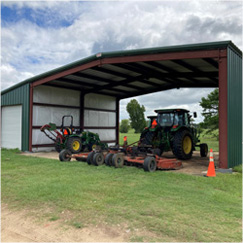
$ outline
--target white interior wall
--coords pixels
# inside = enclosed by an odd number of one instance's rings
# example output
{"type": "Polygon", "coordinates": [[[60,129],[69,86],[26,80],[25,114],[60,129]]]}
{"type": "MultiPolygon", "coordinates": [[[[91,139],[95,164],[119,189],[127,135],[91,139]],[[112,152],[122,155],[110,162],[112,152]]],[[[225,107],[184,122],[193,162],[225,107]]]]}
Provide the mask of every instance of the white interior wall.
{"type": "MultiPolygon", "coordinates": [[[[86,96],[85,94],[84,107],[86,108],[84,111],[84,127],[103,127],[115,127],[116,125],[116,112],[114,112],[116,109],[116,98],[114,97],[104,95],[94,94],[87,94],[86,96]],[[111,110],[110,112],[108,111],[101,111],[89,110],[88,108],[111,110]]],[[[104,141],[116,140],[116,130],[114,129],[94,129],[88,128],[90,129],[84,129],[99,134],[101,140],[104,141]]]]}
{"type": "MultiPolygon", "coordinates": [[[[80,103],[80,91],[71,90],[65,89],[46,86],[36,86],[33,91],[33,102],[39,103],[69,106],[75,106],[79,107],[80,103]]],[[[41,126],[50,123],[54,123],[58,126],[60,126],[62,121],[62,117],[65,115],[73,115],[73,126],[79,126],[80,122],[80,109],[73,108],[57,107],[33,105],[33,126],[41,126]]],[[[45,136],[45,134],[38,129],[32,129],[32,145],[41,144],[49,144],[53,143],[49,138],[45,136]]],[[[70,118],[66,118],[64,125],[69,126],[71,122],[70,118]]],[[[47,148],[34,148],[33,151],[47,151],[47,148]]]]}
{"type": "Polygon", "coordinates": [[[116,108],[116,98],[114,97],[103,95],[90,93],[85,95],[84,107],[91,108],[105,109],[110,110],[115,110],[116,108]]]}
{"type": "MultiPolygon", "coordinates": [[[[85,109],[84,110],[84,127],[100,127],[116,127],[116,112],[114,112],[116,109],[116,98],[114,97],[96,94],[85,94],[84,105],[85,109]],[[112,111],[99,111],[89,110],[88,108],[111,110],[112,111]]],[[[64,105],[75,106],[79,106],[80,102],[80,92],[78,91],[52,87],[46,86],[39,86],[34,88],[33,93],[33,102],[39,103],[50,104],[64,105]]],[[[33,105],[33,126],[41,126],[50,122],[54,123],[58,126],[62,125],[61,124],[61,120],[63,115],[72,115],[74,119],[74,126],[79,126],[80,113],[79,109],[72,108],[68,108],[45,106],[33,105]]],[[[104,141],[116,140],[116,129],[83,129],[99,134],[101,140],[104,141]]],[[[53,142],[47,137],[39,130],[33,128],[32,135],[32,145],[43,144],[49,144],[53,142]]],[[[33,151],[47,151],[54,148],[48,148],[40,147],[38,148],[33,148],[33,151]]],[[[70,125],[70,119],[65,125],[70,125]]],[[[109,143],[109,145],[114,145],[114,143],[109,143]]]]}
{"type": "Polygon", "coordinates": [[[53,87],[47,86],[38,86],[34,88],[33,93],[33,102],[43,103],[52,104],[64,105],[75,106],[79,106],[80,104],[80,91],[66,89],[53,87]]]}
{"type": "Polygon", "coordinates": [[[112,127],[116,126],[116,113],[114,112],[92,111],[94,110],[85,110],[84,113],[84,126],[105,126],[112,127]]]}

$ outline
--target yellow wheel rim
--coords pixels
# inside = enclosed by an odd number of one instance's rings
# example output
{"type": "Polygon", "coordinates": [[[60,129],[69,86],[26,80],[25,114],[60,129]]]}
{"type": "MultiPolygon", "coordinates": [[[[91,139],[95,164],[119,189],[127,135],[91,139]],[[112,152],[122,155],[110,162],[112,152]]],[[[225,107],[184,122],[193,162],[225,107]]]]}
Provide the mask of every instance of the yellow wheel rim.
{"type": "Polygon", "coordinates": [[[183,140],[183,150],[185,154],[189,154],[191,152],[192,148],[192,142],[190,137],[189,136],[185,136],[183,140]]]}
{"type": "Polygon", "coordinates": [[[78,141],[74,141],[73,144],[73,148],[75,151],[79,150],[80,146],[80,143],[78,141]]]}
{"type": "Polygon", "coordinates": [[[92,147],[92,149],[93,151],[96,147],[95,143],[92,147]]]}

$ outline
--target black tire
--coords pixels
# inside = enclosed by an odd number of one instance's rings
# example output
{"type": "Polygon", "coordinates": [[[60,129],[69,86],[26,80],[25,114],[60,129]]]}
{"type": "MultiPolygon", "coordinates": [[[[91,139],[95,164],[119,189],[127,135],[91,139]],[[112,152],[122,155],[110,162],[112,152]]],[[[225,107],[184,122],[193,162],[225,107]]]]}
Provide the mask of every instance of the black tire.
{"type": "Polygon", "coordinates": [[[57,138],[55,142],[55,150],[59,153],[62,151],[63,147],[61,144],[61,139],[59,138],[57,138]]]}
{"type": "Polygon", "coordinates": [[[208,153],[208,145],[204,143],[202,144],[200,144],[200,153],[201,157],[207,157],[208,153]]]}
{"type": "Polygon", "coordinates": [[[66,148],[72,152],[73,153],[79,153],[82,149],[82,143],[80,138],[78,137],[71,137],[69,138],[68,138],[66,146],[66,148]]]}
{"type": "Polygon", "coordinates": [[[105,158],[105,164],[108,166],[112,166],[112,159],[114,155],[113,153],[108,153],[105,158]]]}
{"type": "Polygon", "coordinates": [[[71,156],[72,154],[69,150],[65,149],[63,149],[59,154],[59,160],[62,162],[66,162],[71,160],[71,157],[67,157],[67,156],[71,156]]]}
{"type": "Polygon", "coordinates": [[[104,164],[104,157],[103,153],[95,153],[93,157],[93,164],[97,166],[99,166],[103,164],[104,164]]]}
{"type": "Polygon", "coordinates": [[[87,162],[90,166],[92,164],[93,158],[93,157],[95,153],[94,151],[93,151],[89,153],[87,157],[87,162]]]}
{"type": "Polygon", "coordinates": [[[157,163],[154,157],[147,156],[144,161],[143,165],[144,171],[148,172],[152,172],[156,171],[157,165],[157,163]]]}
{"type": "Polygon", "coordinates": [[[142,138],[143,138],[142,144],[149,145],[153,144],[152,143],[153,138],[154,136],[154,132],[152,131],[147,131],[142,138]]]}
{"type": "Polygon", "coordinates": [[[124,156],[120,154],[114,154],[114,156],[112,158],[112,165],[116,168],[122,168],[124,164],[124,156]]]}
{"type": "Polygon", "coordinates": [[[193,151],[193,144],[192,137],[191,133],[187,130],[180,130],[174,135],[173,146],[172,150],[174,154],[178,159],[185,160],[191,159],[193,151]]]}

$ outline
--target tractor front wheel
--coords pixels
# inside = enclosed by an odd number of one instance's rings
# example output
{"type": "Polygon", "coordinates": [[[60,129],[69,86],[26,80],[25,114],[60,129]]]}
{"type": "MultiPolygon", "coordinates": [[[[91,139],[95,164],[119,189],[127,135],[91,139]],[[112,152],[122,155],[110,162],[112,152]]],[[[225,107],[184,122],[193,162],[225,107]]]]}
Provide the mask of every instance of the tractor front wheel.
{"type": "Polygon", "coordinates": [[[156,170],[157,164],[157,163],[154,157],[151,157],[149,156],[145,158],[143,165],[144,171],[149,172],[154,172],[156,170]]]}
{"type": "Polygon", "coordinates": [[[79,153],[81,151],[82,147],[82,143],[80,138],[78,137],[70,137],[70,139],[69,137],[66,145],[67,149],[68,149],[73,153],[79,153]]]}
{"type": "Polygon", "coordinates": [[[202,144],[200,144],[200,153],[201,157],[207,157],[208,151],[208,145],[204,143],[202,144]]]}
{"type": "Polygon", "coordinates": [[[193,150],[193,146],[192,137],[191,133],[187,130],[179,130],[174,136],[173,146],[172,150],[175,156],[179,159],[185,160],[190,159],[191,159],[193,150]]]}
{"type": "Polygon", "coordinates": [[[63,149],[59,154],[59,160],[62,162],[66,162],[71,160],[71,156],[72,154],[69,150],[65,149],[63,149]]]}

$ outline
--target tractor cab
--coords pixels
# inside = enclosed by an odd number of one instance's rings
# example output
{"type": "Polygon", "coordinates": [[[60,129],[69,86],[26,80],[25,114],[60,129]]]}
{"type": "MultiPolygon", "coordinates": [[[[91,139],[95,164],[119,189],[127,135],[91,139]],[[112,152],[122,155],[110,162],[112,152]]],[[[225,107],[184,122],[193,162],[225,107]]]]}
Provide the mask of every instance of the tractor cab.
{"type": "Polygon", "coordinates": [[[148,120],[149,119],[148,123],[148,127],[150,127],[156,124],[157,124],[157,116],[155,115],[151,116],[147,116],[148,120]]]}
{"type": "Polygon", "coordinates": [[[171,127],[174,129],[178,128],[182,126],[186,126],[190,125],[190,121],[191,115],[190,115],[188,110],[182,109],[162,109],[160,110],[156,110],[154,111],[158,114],[157,116],[157,120],[158,124],[162,127],[171,127]]]}

